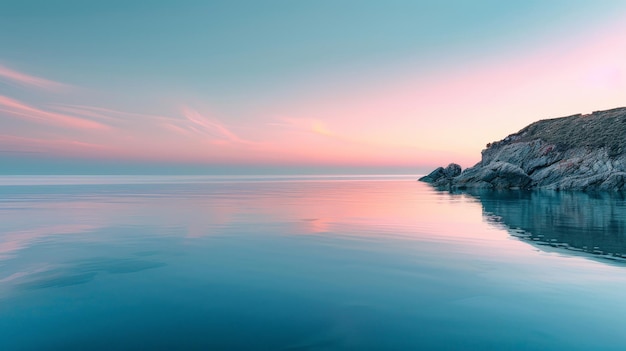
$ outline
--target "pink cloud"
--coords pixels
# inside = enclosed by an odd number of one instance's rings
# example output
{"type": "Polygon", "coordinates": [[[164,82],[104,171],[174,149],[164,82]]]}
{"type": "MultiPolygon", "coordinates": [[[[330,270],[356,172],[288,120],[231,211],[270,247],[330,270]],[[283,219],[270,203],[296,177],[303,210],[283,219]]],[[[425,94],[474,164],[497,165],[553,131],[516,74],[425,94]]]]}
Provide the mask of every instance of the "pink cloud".
{"type": "Polygon", "coordinates": [[[108,152],[110,147],[66,138],[62,139],[58,138],[52,139],[33,138],[9,135],[0,135],[0,146],[4,151],[15,152],[50,153],[60,153],[65,155],[80,156],[90,155],[95,152],[101,154],[108,152]]]}
{"type": "Polygon", "coordinates": [[[13,82],[29,86],[33,86],[44,89],[55,91],[66,89],[70,86],[65,84],[53,81],[16,71],[9,68],[0,64],[0,77],[13,82]]]}
{"type": "Polygon", "coordinates": [[[160,115],[123,111],[107,108],[84,105],[60,104],[55,104],[54,109],[78,115],[109,120],[126,121],[130,118],[134,118],[143,121],[168,121],[173,122],[182,121],[182,119],[160,115]]]}
{"type": "Polygon", "coordinates": [[[81,129],[111,129],[107,125],[94,121],[73,116],[52,112],[41,110],[5,96],[0,95],[0,111],[19,117],[23,117],[27,119],[39,122],[57,125],[70,128],[81,129]]]}
{"type": "Polygon", "coordinates": [[[326,123],[318,119],[310,118],[281,118],[281,122],[277,123],[271,123],[270,125],[280,126],[290,130],[307,132],[320,135],[327,136],[336,136],[336,134],[329,129],[326,123]]]}
{"type": "Polygon", "coordinates": [[[165,122],[160,124],[161,127],[168,130],[181,135],[189,137],[193,135],[192,132],[175,124],[165,122]]]}
{"type": "Polygon", "coordinates": [[[182,136],[188,139],[197,137],[194,132],[183,126],[188,123],[187,119],[171,117],[160,115],[141,113],[123,111],[100,107],[83,105],[56,104],[52,106],[55,110],[73,114],[73,115],[95,119],[106,122],[117,127],[122,131],[126,131],[126,135],[134,139],[145,139],[145,137],[152,138],[158,134],[159,129],[166,132],[171,136],[182,136]],[[141,133],[137,133],[140,129],[141,133]]]}
{"type": "Polygon", "coordinates": [[[186,126],[196,132],[216,139],[222,143],[231,143],[248,144],[252,142],[243,139],[238,136],[223,124],[216,120],[207,117],[192,109],[187,107],[182,107],[182,113],[187,119],[191,123],[186,126]]]}

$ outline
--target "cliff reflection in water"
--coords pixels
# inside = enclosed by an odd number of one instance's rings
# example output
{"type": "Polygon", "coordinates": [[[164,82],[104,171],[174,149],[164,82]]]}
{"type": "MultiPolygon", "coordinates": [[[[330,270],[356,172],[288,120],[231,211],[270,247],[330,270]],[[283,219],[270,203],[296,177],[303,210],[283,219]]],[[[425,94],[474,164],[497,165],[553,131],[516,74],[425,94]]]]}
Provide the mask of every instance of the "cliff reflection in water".
{"type": "Polygon", "coordinates": [[[496,225],[505,225],[512,235],[541,246],[548,246],[592,254],[604,258],[626,262],[626,207],[624,194],[539,191],[505,191],[501,192],[484,191],[469,193],[480,200],[486,221],[496,225]]]}

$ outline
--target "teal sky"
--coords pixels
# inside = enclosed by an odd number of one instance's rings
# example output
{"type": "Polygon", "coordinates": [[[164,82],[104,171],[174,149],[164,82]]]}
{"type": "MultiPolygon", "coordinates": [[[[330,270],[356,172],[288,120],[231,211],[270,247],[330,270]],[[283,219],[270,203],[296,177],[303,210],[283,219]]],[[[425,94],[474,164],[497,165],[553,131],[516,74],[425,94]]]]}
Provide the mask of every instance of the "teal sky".
{"type": "Polygon", "coordinates": [[[624,101],[624,45],[621,41],[626,2],[616,1],[144,1],[19,1],[2,1],[0,16],[0,119],[0,173],[81,173],[104,169],[117,173],[179,169],[183,172],[235,168],[244,171],[258,169],[367,169],[423,172],[437,163],[455,161],[470,165],[478,160],[481,147],[490,141],[501,138],[538,119],[626,105],[624,101]],[[467,126],[484,124],[490,127],[473,133],[467,126]],[[581,73],[572,89],[571,72],[581,73]],[[530,86],[545,87],[534,95],[530,86]],[[614,35],[614,45],[602,45],[614,35]],[[508,105],[518,113],[503,113],[508,105]],[[433,137],[439,130],[442,135],[436,142],[433,137]]]}

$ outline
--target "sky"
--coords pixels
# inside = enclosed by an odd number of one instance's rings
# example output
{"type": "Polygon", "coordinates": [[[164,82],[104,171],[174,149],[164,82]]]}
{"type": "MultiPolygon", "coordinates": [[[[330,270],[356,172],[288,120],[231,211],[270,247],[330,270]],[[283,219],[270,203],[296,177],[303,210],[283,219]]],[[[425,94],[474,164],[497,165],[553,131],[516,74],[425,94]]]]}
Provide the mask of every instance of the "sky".
{"type": "Polygon", "coordinates": [[[499,140],[537,120],[626,106],[626,1],[529,0],[525,1],[428,1],[410,0],[222,1],[190,0],[164,1],[0,0],[0,174],[269,173],[422,173],[454,161],[467,168],[480,160],[480,152],[488,142],[499,140]]]}

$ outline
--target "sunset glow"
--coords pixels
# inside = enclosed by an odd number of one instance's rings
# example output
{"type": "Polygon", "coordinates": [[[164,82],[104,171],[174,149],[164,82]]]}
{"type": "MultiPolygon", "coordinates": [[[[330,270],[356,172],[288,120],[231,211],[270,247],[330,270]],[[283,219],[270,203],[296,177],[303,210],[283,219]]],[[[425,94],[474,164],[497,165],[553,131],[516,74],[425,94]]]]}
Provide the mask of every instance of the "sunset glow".
{"type": "MultiPolygon", "coordinates": [[[[219,24],[196,27],[192,24],[170,29],[159,28],[155,22],[167,9],[159,4],[150,9],[137,8],[138,21],[157,31],[151,34],[135,32],[117,42],[104,40],[93,54],[78,49],[64,54],[61,48],[70,39],[63,36],[63,29],[72,28],[75,22],[64,23],[62,12],[51,12],[47,23],[59,25],[47,33],[58,48],[16,39],[28,33],[18,30],[15,39],[5,41],[0,59],[0,158],[7,166],[3,173],[20,173],[20,165],[58,159],[73,160],[79,173],[83,162],[125,162],[167,165],[218,165],[294,167],[357,167],[400,168],[416,174],[453,160],[465,167],[476,163],[485,144],[502,138],[536,120],[617,107],[626,105],[626,24],[615,4],[604,4],[591,11],[585,4],[561,9],[555,3],[540,9],[546,13],[559,13],[563,16],[526,32],[514,26],[517,21],[533,23],[542,19],[533,6],[499,7],[480,14],[482,4],[475,9],[478,20],[458,13],[459,21],[475,30],[490,33],[472,46],[462,40],[464,27],[452,24],[441,33],[441,41],[427,41],[428,24],[381,22],[381,28],[365,26],[359,21],[377,17],[378,6],[363,6],[353,18],[338,16],[343,21],[329,24],[342,35],[329,41],[329,52],[318,51],[307,60],[285,66],[281,54],[299,56],[298,37],[263,26],[258,31],[279,36],[285,47],[227,49],[242,38],[249,29],[217,39],[212,32],[219,24]],[[406,24],[406,37],[395,48],[392,39],[372,41],[373,53],[357,46],[351,51],[348,46],[379,31],[395,35],[406,24]],[[207,49],[185,38],[191,33],[214,46],[207,49]],[[137,47],[128,53],[149,63],[143,67],[134,56],[125,58],[121,47],[137,47]],[[164,36],[163,47],[154,47],[151,39],[164,36]],[[508,18],[512,23],[480,21],[499,17],[508,18]],[[168,58],[169,46],[187,50],[184,55],[174,51],[168,58]],[[407,45],[407,38],[414,38],[415,46],[407,45]],[[359,32],[342,32],[349,28],[357,28],[359,32]],[[257,61],[249,61],[250,54],[254,53],[257,61]]],[[[74,10],[96,21],[76,38],[78,46],[91,47],[89,35],[103,35],[109,27],[135,28],[133,24],[106,12],[98,14],[83,6],[74,10]]],[[[282,20],[275,24],[282,29],[290,28],[303,35],[316,27],[306,23],[320,15],[303,6],[286,9],[293,22],[282,20]]],[[[39,11],[16,6],[9,12],[23,16],[0,15],[7,28],[23,28],[22,18],[39,15],[39,11]]],[[[413,8],[416,22],[433,14],[445,22],[443,8],[429,7],[421,12],[413,8]]],[[[212,9],[195,4],[183,11],[203,13],[211,23],[212,9]]],[[[388,6],[389,18],[406,10],[400,6],[388,6]]],[[[232,7],[219,10],[234,15],[232,7]]],[[[55,172],[42,166],[41,173],[55,172]]],[[[8,29],[0,37],[8,39],[8,29]]]]}

